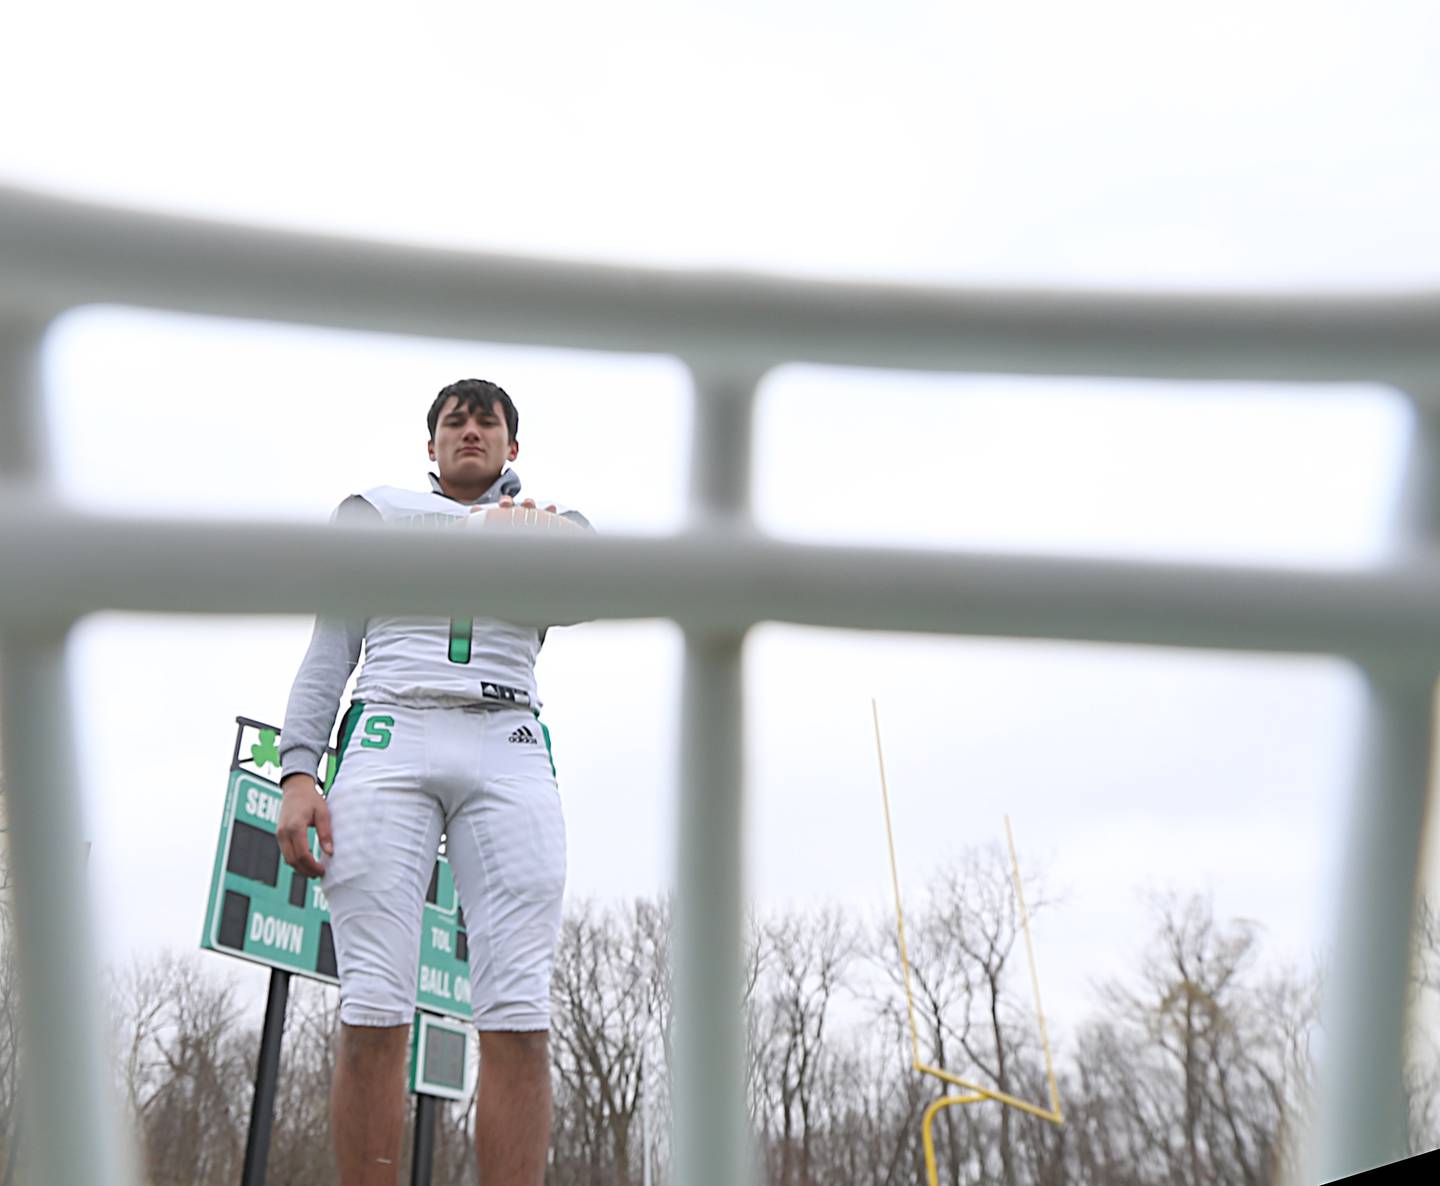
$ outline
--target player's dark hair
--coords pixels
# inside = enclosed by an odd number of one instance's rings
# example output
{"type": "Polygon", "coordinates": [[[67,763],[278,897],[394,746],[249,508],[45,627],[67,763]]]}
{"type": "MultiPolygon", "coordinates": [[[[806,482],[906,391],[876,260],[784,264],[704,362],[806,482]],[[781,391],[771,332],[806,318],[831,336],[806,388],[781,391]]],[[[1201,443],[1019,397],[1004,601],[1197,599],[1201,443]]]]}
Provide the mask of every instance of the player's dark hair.
{"type": "Polygon", "coordinates": [[[466,379],[450,384],[441,390],[430,407],[427,418],[430,441],[434,440],[440,414],[452,397],[458,398],[463,409],[470,412],[480,409],[492,411],[499,407],[507,424],[510,442],[518,439],[518,413],[508,393],[496,383],[477,379],[466,379]]]}

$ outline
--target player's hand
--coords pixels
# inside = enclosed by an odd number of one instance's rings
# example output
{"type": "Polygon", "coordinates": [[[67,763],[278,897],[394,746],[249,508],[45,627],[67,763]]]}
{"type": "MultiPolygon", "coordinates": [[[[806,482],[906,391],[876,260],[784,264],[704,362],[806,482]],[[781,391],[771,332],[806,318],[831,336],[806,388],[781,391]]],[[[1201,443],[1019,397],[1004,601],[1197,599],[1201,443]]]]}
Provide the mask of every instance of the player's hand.
{"type": "MultiPolygon", "coordinates": [[[[543,508],[538,508],[534,499],[530,498],[526,498],[519,505],[524,508],[533,509],[542,509],[552,513],[558,513],[558,508],[556,504],[550,504],[543,508]]],[[[512,496],[504,496],[500,500],[498,505],[503,508],[517,505],[512,496]]]]}
{"type": "Polygon", "coordinates": [[[313,856],[309,842],[309,828],[315,827],[322,851],[328,856],[333,855],[333,840],[328,806],[313,776],[296,772],[282,780],[283,795],[276,834],[282,857],[288,865],[304,876],[318,877],[324,874],[324,865],[313,856]]]}

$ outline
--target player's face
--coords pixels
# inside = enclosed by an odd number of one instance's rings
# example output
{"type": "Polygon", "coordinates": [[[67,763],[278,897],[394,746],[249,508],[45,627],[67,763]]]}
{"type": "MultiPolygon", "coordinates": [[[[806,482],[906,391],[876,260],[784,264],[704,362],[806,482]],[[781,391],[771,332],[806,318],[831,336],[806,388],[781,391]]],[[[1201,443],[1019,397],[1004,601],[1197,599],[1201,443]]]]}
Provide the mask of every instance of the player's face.
{"type": "Polygon", "coordinates": [[[429,458],[437,463],[442,480],[467,486],[479,484],[488,485],[498,477],[506,462],[514,460],[518,454],[518,444],[510,440],[503,412],[498,406],[489,409],[479,406],[467,408],[458,397],[452,397],[438,418],[434,440],[429,443],[429,458]]]}

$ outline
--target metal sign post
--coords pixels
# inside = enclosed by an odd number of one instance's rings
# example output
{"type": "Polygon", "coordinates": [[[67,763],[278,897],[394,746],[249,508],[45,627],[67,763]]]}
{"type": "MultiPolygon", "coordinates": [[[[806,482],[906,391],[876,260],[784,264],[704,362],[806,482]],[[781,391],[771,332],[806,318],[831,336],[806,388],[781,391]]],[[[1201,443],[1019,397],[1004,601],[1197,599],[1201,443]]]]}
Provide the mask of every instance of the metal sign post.
{"type": "Polygon", "coordinates": [[[242,1173],[241,1186],[264,1186],[271,1133],[281,1048],[288,998],[290,973],[276,969],[271,972],[267,1006],[257,1066],[254,1094],[242,1173]]]}
{"type": "Polygon", "coordinates": [[[416,1098],[411,1170],[411,1186],[432,1186],[433,1168],[438,1107],[436,1097],[421,1093],[416,1098]]]}
{"type": "Polygon", "coordinates": [[[473,1082],[469,1028],[450,1020],[417,1012],[413,1029],[410,1063],[409,1088],[416,1096],[411,1178],[412,1186],[430,1186],[432,1176],[438,1111],[437,1099],[464,1100],[473,1082]]]}

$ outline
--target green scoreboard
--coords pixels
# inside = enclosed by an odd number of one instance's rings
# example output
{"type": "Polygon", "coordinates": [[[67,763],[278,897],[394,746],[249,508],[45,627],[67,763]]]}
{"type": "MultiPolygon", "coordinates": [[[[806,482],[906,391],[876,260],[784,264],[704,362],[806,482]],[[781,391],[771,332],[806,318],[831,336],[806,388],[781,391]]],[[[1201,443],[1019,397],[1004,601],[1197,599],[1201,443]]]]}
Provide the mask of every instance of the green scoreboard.
{"type": "MultiPolygon", "coordinates": [[[[237,731],[201,943],[201,947],[334,984],[338,983],[334,942],[326,898],[319,880],[305,877],[283,864],[275,835],[281,801],[278,729],[244,717],[237,719],[237,731]]],[[[469,1021],[471,1012],[467,933],[449,864],[442,853],[434,867],[424,905],[417,1003],[420,1009],[469,1021]]],[[[333,751],[327,754],[324,788],[328,792],[337,765],[333,751]]]]}

